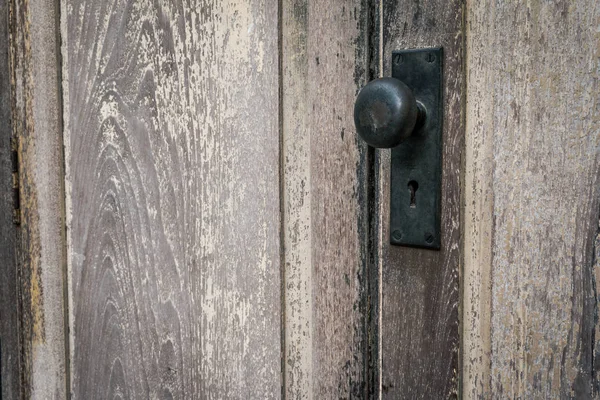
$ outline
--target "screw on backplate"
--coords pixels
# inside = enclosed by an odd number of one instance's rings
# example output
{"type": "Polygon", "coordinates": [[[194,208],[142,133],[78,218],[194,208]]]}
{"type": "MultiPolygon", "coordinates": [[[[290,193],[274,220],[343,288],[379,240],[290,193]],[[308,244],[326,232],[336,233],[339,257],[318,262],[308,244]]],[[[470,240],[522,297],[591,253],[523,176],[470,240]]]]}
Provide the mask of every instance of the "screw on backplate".
{"type": "Polygon", "coordinates": [[[429,233],[426,233],[425,236],[425,240],[428,244],[432,244],[434,240],[434,238],[433,234],[429,233]]]}
{"type": "Polygon", "coordinates": [[[397,65],[402,63],[403,62],[403,58],[402,54],[394,54],[393,59],[394,64],[396,64],[397,65]]]}
{"type": "Polygon", "coordinates": [[[430,63],[434,62],[435,60],[435,55],[432,53],[428,53],[426,57],[426,60],[430,63]]]}
{"type": "Polygon", "coordinates": [[[402,237],[402,233],[398,230],[395,230],[392,234],[392,238],[396,241],[400,241],[402,237]]]}

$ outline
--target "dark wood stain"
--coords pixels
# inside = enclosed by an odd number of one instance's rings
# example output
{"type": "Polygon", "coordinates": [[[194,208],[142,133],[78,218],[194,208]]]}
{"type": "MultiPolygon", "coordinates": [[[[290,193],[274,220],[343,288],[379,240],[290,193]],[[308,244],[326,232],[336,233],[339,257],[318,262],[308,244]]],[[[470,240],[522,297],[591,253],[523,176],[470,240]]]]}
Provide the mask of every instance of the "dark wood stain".
{"type": "MultiPolygon", "coordinates": [[[[20,397],[20,352],[18,304],[19,304],[17,281],[16,252],[17,246],[17,228],[12,218],[14,204],[13,193],[13,150],[11,144],[11,138],[13,137],[11,84],[9,52],[10,45],[9,38],[9,27],[7,23],[2,23],[0,27],[0,176],[0,320],[0,399],[15,399],[20,397]]],[[[5,1],[0,1],[0,16],[4,21],[8,21],[9,4],[5,1]]]]}

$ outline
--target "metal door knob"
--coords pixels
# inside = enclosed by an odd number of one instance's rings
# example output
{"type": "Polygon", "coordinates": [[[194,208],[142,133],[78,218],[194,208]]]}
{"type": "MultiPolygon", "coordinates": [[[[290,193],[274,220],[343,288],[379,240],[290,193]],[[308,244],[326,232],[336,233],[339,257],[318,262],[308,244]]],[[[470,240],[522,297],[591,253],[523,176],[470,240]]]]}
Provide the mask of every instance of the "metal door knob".
{"type": "Polygon", "coordinates": [[[398,79],[389,77],[372,80],[360,92],[356,100],[354,110],[354,119],[357,132],[366,143],[375,148],[390,148],[398,146],[402,141],[412,135],[415,130],[425,121],[425,108],[417,102],[410,88],[398,79]]]}

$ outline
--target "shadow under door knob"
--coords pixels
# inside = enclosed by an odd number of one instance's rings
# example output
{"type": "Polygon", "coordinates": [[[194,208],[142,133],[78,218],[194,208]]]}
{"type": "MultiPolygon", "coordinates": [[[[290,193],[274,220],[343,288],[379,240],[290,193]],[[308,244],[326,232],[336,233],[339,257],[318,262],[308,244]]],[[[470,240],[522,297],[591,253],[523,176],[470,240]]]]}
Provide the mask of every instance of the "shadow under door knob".
{"type": "Polygon", "coordinates": [[[405,139],[412,135],[414,131],[420,127],[425,119],[425,108],[417,102],[410,88],[400,80],[392,77],[374,79],[366,85],[360,92],[356,100],[354,110],[354,119],[357,132],[364,141],[369,145],[376,148],[392,148],[397,146],[405,139]]]}

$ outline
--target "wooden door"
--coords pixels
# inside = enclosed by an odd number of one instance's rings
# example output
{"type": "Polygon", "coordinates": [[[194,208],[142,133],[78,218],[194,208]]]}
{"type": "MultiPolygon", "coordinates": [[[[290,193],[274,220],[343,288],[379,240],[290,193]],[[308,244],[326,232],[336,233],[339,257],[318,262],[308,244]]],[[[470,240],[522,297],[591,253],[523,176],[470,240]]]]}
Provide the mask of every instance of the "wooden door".
{"type": "Polygon", "coordinates": [[[597,398],[597,281],[599,274],[600,166],[600,7],[595,0],[541,1],[191,0],[0,0],[0,111],[0,256],[0,365],[2,398],[79,399],[213,398],[290,399],[597,398]],[[442,195],[442,249],[438,251],[389,246],[389,150],[370,149],[356,136],[352,115],[355,94],[371,79],[389,75],[393,49],[444,46],[444,109],[442,195]]]}

